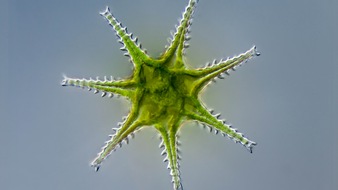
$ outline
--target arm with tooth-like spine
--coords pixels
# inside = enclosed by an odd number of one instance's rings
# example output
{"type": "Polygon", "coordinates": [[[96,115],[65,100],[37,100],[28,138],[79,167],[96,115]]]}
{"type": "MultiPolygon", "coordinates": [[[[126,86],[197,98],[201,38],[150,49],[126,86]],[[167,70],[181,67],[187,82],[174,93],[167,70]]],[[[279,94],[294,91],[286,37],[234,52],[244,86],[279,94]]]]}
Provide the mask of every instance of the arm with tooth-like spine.
{"type": "Polygon", "coordinates": [[[114,129],[115,133],[116,134],[110,135],[110,140],[107,141],[104,147],[102,147],[102,150],[98,155],[93,161],[91,165],[95,168],[96,171],[98,171],[102,162],[116,149],[116,146],[122,146],[122,141],[126,141],[127,144],[129,141],[128,136],[133,137],[134,133],[139,127],[143,125],[143,123],[139,120],[138,119],[138,112],[135,110],[139,109],[134,105],[131,110],[130,114],[124,122],[120,128],[114,129]]]}
{"type": "Polygon", "coordinates": [[[135,88],[135,84],[136,83],[131,80],[118,81],[108,80],[107,79],[103,81],[96,79],[98,80],[88,79],[90,80],[85,79],[81,79],[64,77],[64,79],[62,82],[62,86],[74,86],[84,88],[88,88],[88,90],[94,90],[94,93],[99,93],[97,92],[102,91],[102,97],[109,93],[110,98],[111,96],[112,98],[113,94],[117,94],[126,97],[131,98],[133,94],[132,88],[135,88]]]}
{"type": "Polygon", "coordinates": [[[217,77],[222,78],[221,74],[224,73],[228,74],[228,70],[232,69],[234,71],[236,66],[240,66],[243,62],[245,62],[255,56],[259,56],[261,54],[257,52],[255,45],[251,49],[244,53],[227,60],[223,61],[222,60],[218,63],[214,63],[211,67],[203,68],[199,70],[185,70],[184,72],[189,75],[192,76],[200,78],[193,83],[192,95],[196,93],[194,92],[198,92],[206,86],[209,82],[213,80],[217,77]]]}
{"type": "Polygon", "coordinates": [[[177,132],[180,122],[179,120],[174,120],[172,119],[168,124],[166,127],[172,129],[168,131],[165,127],[165,126],[159,125],[155,125],[156,129],[160,132],[162,140],[160,147],[160,148],[164,147],[164,149],[162,153],[162,155],[166,155],[165,159],[162,161],[167,162],[168,162],[168,164],[167,168],[170,169],[170,174],[172,177],[172,182],[175,190],[183,190],[182,184],[181,183],[179,167],[179,162],[178,164],[179,157],[178,153],[179,153],[178,147],[177,132]]]}
{"type": "Polygon", "coordinates": [[[122,24],[114,17],[110,11],[109,7],[107,7],[105,11],[101,13],[100,13],[108,22],[116,33],[117,37],[119,38],[119,42],[124,46],[120,49],[124,51],[128,51],[123,55],[128,56],[129,56],[131,60],[130,60],[134,65],[136,67],[140,66],[140,65],[145,63],[148,64],[156,64],[156,61],[149,57],[144,50],[141,49],[141,44],[138,43],[138,39],[137,37],[133,38],[132,33],[128,33],[127,29],[126,27],[122,27],[122,24]]]}
{"type": "Polygon", "coordinates": [[[252,152],[252,146],[257,144],[256,143],[244,137],[242,133],[236,132],[238,131],[230,126],[232,125],[227,124],[223,121],[218,119],[220,115],[221,114],[213,115],[202,106],[197,100],[191,102],[194,102],[196,111],[194,112],[186,110],[185,115],[189,118],[193,120],[195,120],[205,124],[209,127],[210,127],[210,132],[214,127],[216,135],[217,134],[219,130],[223,136],[227,136],[235,142],[239,142],[244,146],[251,152],[252,152]]]}
{"type": "Polygon", "coordinates": [[[184,66],[182,58],[184,48],[188,47],[188,45],[186,42],[191,38],[188,35],[192,17],[197,1],[198,0],[190,0],[189,4],[186,8],[183,14],[182,18],[178,27],[177,27],[170,44],[166,51],[161,58],[160,61],[165,63],[172,58],[176,51],[176,61],[174,66],[177,68],[182,68],[180,67],[184,66]]]}

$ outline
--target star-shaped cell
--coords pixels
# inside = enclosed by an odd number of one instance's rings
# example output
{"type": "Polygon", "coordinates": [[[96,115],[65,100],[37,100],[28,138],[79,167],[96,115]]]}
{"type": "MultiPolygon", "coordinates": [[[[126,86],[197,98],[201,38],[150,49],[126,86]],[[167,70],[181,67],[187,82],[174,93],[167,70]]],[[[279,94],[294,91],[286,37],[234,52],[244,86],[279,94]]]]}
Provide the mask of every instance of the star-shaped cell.
{"type": "Polygon", "coordinates": [[[128,56],[134,67],[132,75],[122,80],[116,80],[112,77],[108,79],[106,76],[104,80],[94,79],[82,79],[63,77],[62,86],[74,86],[93,90],[95,94],[100,92],[102,97],[107,96],[112,97],[116,95],[125,97],[131,102],[131,106],[129,114],[123,122],[119,123],[119,127],[113,129],[114,133],[105,144],[101,151],[91,164],[97,171],[103,162],[116,148],[121,146],[123,142],[129,143],[129,139],[133,137],[135,132],[146,126],[152,126],[156,128],[159,133],[162,140],[160,146],[163,150],[162,155],[165,156],[164,162],[168,162],[168,168],[172,177],[173,186],[175,190],[182,189],[178,160],[180,159],[178,147],[179,144],[177,134],[185,121],[191,120],[196,121],[209,129],[228,137],[235,142],[243,145],[252,153],[252,148],[256,143],[249,140],[230,125],[220,118],[220,114],[214,114],[212,110],[208,110],[199,97],[201,90],[205,88],[208,84],[218,78],[222,79],[227,75],[229,70],[235,70],[235,68],[253,57],[260,55],[256,50],[255,46],[244,53],[234,57],[210,63],[205,68],[193,69],[189,69],[185,63],[183,58],[190,39],[189,33],[193,15],[197,1],[195,0],[190,0],[177,27],[165,51],[160,57],[156,58],[149,56],[138,41],[113,15],[107,6],[105,11],[100,14],[104,17],[115,32],[118,38],[118,42],[122,44],[121,50],[125,51],[124,55],[128,56]]]}

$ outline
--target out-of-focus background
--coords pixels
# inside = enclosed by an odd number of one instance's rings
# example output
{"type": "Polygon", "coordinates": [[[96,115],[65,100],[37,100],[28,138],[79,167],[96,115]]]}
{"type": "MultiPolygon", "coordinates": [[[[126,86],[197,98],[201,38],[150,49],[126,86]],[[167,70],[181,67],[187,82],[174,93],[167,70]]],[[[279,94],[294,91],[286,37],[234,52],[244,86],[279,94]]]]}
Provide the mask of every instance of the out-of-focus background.
{"type": "MultiPolygon", "coordinates": [[[[2,1],[0,3],[0,88],[0,164],[0,189],[11,190],[117,189],[154,190],[172,188],[170,176],[160,152],[158,135],[154,129],[148,128],[138,133],[134,140],[111,155],[104,163],[100,171],[96,173],[89,165],[118,121],[128,113],[128,102],[122,98],[116,99],[103,98],[81,89],[59,86],[64,74],[71,77],[87,77],[106,76],[126,77],[132,72],[132,66],[119,50],[120,44],[106,22],[98,13],[108,5],[115,16],[137,36],[151,55],[156,56],[162,52],[169,36],[189,0],[124,0],[76,1],[62,0],[58,1],[44,0],[28,1],[20,0],[2,1]]],[[[337,64],[338,36],[338,3],[334,0],[280,1],[224,0],[200,0],[194,16],[191,45],[187,53],[187,61],[191,67],[199,67],[216,58],[223,58],[241,53],[256,45],[262,55],[250,61],[224,80],[220,80],[210,86],[201,96],[206,105],[219,113],[248,137],[258,143],[252,155],[241,146],[219,135],[210,134],[193,123],[187,123],[181,130],[182,151],[181,174],[184,187],[188,190],[220,189],[283,190],[287,189],[328,190],[338,189],[338,128],[337,124],[338,90],[337,64]]]]}

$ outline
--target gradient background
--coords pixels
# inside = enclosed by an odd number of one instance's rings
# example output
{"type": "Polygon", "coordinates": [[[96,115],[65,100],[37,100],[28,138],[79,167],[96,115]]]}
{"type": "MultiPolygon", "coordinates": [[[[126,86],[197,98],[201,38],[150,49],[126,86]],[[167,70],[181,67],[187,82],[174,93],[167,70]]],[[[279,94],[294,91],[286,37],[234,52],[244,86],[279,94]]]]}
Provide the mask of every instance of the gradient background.
{"type": "MultiPolygon", "coordinates": [[[[153,56],[159,55],[167,44],[166,40],[189,0],[112,0],[108,1],[88,0],[77,1],[61,0],[57,1],[45,0],[28,1],[20,0],[2,0],[0,4],[0,62],[0,108],[1,115],[0,138],[0,190],[19,190],[115,189],[155,190],[172,188],[171,179],[160,154],[158,135],[154,129],[148,128],[137,134],[135,138],[105,161],[100,171],[96,173],[89,165],[118,121],[128,113],[128,102],[122,98],[118,99],[103,98],[80,89],[61,87],[62,74],[72,77],[91,77],[111,75],[121,78],[130,74],[132,66],[119,50],[120,46],[106,21],[97,14],[108,5],[119,20],[134,33],[153,56]]],[[[255,45],[262,54],[223,80],[211,85],[201,97],[209,108],[213,108],[248,137],[259,144],[251,155],[243,147],[225,138],[211,134],[192,123],[183,126],[181,134],[182,147],[181,175],[184,187],[188,190],[220,189],[283,190],[287,189],[328,190],[338,189],[338,136],[337,123],[338,91],[337,62],[338,4],[336,0],[277,1],[265,0],[258,1],[246,0],[201,0],[195,13],[192,34],[191,47],[187,52],[187,62],[193,67],[198,67],[215,58],[221,58],[241,53],[255,45]]]]}

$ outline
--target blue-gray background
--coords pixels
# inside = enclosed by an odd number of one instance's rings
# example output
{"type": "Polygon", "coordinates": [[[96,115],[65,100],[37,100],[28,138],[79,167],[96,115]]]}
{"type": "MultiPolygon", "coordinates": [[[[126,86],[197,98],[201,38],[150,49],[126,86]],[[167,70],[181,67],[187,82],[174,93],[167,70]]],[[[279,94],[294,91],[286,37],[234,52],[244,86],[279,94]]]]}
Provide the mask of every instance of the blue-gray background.
{"type": "MultiPolygon", "coordinates": [[[[30,1],[18,0],[2,1],[0,5],[0,55],[0,92],[1,131],[0,136],[0,189],[7,190],[27,189],[31,190],[98,189],[129,189],[144,190],[171,189],[170,177],[158,148],[159,140],[155,130],[148,128],[137,134],[134,140],[110,156],[97,174],[89,165],[117,122],[128,112],[128,102],[122,98],[118,99],[101,98],[81,89],[61,87],[62,74],[75,77],[92,77],[110,75],[121,77],[130,75],[132,66],[119,50],[120,46],[108,25],[98,14],[107,4],[116,16],[134,33],[153,56],[159,55],[167,44],[166,40],[189,0],[104,0],[61,1],[42,0],[30,1]]],[[[200,0],[193,21],[191,47],[187,52],[187,62],[193,67],[198,67],[213,59],[231,56],[245,51],[255,44],[262,54],[223,80],[211,85],[201,97],[209,108],[213,108],[247,136],[258,143],[252,155],[242,147],[225,138],[208,133],[192,123],[185,124],[181,131],[182,150],[181,173],[184,186],[186,190],[221,189],[283,190],[287,189],[328,190],[338,189],[337,90],[337,60],[338,4],[335,0],[272,1],[268,0],[200,0]]]]}

